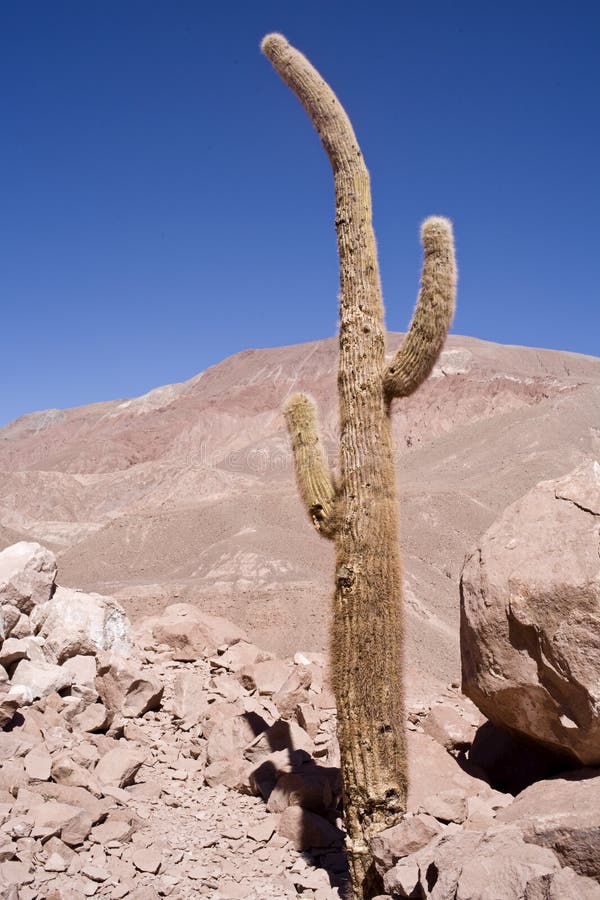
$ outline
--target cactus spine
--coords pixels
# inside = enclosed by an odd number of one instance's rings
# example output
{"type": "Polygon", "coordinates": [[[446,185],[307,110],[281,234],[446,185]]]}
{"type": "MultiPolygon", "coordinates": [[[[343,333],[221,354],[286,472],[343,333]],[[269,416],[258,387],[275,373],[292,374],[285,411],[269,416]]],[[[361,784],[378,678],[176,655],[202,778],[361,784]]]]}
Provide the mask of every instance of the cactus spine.
{"type": "Polygon", "coordinates": [[[430,218],[422,226],[424,261],[420,292],[409,333],[391,364],[386,366],[384,315],[372,218],[369,175],[349,119],[330,87],[302,54],[276,33],[263,39],[262,50],[287,85],[296,94],[314,124],[330,160],[334,174],[337,236],[340,262],[341,300],[338,379],[340,428],[339,485],[334,482],[319,443],[314,404],[301,394],[290,399],[285,410],[301,497],[317,530],[336,542],[336,568],[331,650],[337,708],[347,842],[354,898],[362,900],[382,892],[369,847],[370,838],[379,831],[396,823],[406,810],[407,770],[403,691],[403,629],[395,479],[389,413],[392,399],[410,395],[429,375],[442,348],[453,315],[456,283],[452,228],[448,219],[430,218]]]}

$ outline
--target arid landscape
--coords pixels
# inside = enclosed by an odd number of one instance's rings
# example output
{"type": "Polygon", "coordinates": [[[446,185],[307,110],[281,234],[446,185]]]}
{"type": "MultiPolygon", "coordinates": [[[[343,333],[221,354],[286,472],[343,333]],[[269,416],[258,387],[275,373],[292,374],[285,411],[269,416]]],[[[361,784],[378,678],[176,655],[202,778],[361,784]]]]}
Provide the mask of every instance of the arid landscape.
{"type": "MultiPolygon", "coordinates": [[[[328,454],[335,465],[337,417],[337,341],[333,339],[309,344],[239,353],[184,383],[159,387],[142,397],[28,415],[0,430],[0,548],[20,540],[38,541],[58,554],[60,583],[117,597],[134,620],[176,602],[188,602],[242,625],[259,645],[287,656],[299,650],[321,651],[327,647],[333,549],[316,535],[297,498],[292,462],[281,409],[286,396],[303,389],[318,400],[328,454]]],[[[414,397],[395,403],[393,416],[408,627],[408,654],[413,668],[445,684],[459,679],[458,621],[459,607],[458,581],[464,557],[500,512],[539,481],[559,477],[600,452],[600,359],[570,353],[504,346],[452,334],[434,374],[414,397]]],[[[389,335],[390,353],[402,338],[389,335]]]]}

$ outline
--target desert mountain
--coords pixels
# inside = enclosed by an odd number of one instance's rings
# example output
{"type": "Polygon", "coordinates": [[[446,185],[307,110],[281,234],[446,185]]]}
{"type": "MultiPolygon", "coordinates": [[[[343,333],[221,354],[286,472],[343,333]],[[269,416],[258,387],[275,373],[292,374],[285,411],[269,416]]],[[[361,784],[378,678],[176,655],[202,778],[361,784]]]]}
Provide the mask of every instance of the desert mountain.
{"type": "MultiPolygon", "coordinates": [[[[132,615],[152,613],[171,602],[188,601],[240,623],[261,644],[285,654],[298,649],[320,650],[327,644],[327,619],[333,560],[332,547],[315,534],[296,496],[292,466],[280,408],[285,397],[297,390],[307,391],[318,400],[325,443],[335,461],[337,340],[331,339],[307,344],[239,353],[184,383],[158,388],[141,397],[26,415],[0,430],[0,549],[20,539],[38,540],[59,553],[60,583],[117,596],[132,615]]],[[[413,398],[395,403],[394,421],[408,624],[408,654],[412,665],[447,682],[458,675],[458,577],[464,555],[500,511],[539,481],[560,476],[600,451],[600,359],[571,353],[508,346],[452,335],[431,378],[413,398]]],[[[390,353],[402,336],[389,335],[390,353]]]]}

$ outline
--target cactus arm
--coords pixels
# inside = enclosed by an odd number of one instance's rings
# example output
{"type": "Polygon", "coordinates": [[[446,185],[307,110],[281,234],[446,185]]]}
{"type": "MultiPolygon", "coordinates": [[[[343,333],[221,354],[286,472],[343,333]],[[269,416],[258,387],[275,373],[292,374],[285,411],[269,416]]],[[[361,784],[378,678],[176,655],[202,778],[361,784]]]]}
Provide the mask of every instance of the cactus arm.
{"type": "Polygon", "coordinates": [[[413,393],[431,373],[444,344],[454,313],[457,277],[454,249],[452,226],[448,219],[430,216],[422,225],[421,236],[424,249],[424,258],[420,291],[408,334],[387,370],[384,379],[384,390],[386,398],[405,397],[413,393]]]}
{"type": "Polygon", "coordinates": [[[318,435],[316,408],[314,402],[304,394],[295,394],[287,402],[283,411],[290,438],[294,460],[296,477],[299,493],[315,529],[323,536],[331,539],[335,536],[334,515],[334,506],[336,493],[329,467],[318,435]]]}

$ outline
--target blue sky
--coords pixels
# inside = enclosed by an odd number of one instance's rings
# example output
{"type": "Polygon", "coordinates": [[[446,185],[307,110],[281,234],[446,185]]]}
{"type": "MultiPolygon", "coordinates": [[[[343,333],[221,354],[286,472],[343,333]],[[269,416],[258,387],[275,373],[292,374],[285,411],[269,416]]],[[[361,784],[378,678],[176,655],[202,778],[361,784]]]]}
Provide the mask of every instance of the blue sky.
{"type": "Polygon", "coordinates": [[[13,0],[0,6],[0,56],[2,144],[0,175],[0,283],[2,314],[0,424],[35,409],[70,406],[142,393],[160,384],[183,380],[240,349],[306,341],[336,334],[338,278],[330,173],[326,157],[302,109],[259,52],[259,41],[267,31],[280,30],[319,67],[349,111],[370,168],[388,328],[403,331],[411,316],[420,270],[419,222],[430,213],[446,214],[455,222],[460,279],[455,332],[493,340],[597,354],[600,317],[598,262],[600,7],[593,2],[376,2],[248,2],[13,0]]]}

